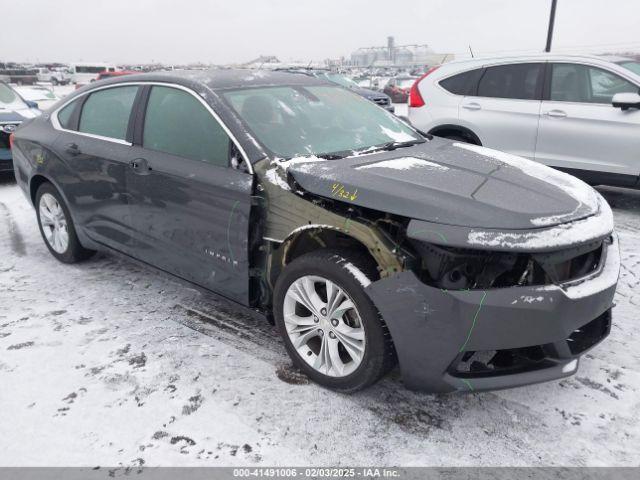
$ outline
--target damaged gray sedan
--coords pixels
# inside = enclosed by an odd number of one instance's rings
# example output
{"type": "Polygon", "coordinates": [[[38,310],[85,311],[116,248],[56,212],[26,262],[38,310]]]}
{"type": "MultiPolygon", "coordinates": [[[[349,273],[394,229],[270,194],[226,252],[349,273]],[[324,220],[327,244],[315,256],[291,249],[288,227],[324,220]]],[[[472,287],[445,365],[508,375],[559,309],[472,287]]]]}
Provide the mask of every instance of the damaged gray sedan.
{"type": "Polygon", "coordinates": [[[406,387],[436,392],[490,390],[556,379],[576,373],[580,356],[604,339],[610,331],[612,303],[619,272],[619,254],[610,207],[596,191],[573,177],[511,155],[424,135],[377,106],[343,88],[308,76],[284,72],[225,71],[135,75],[111,80],[76,91],[42,117],[25,122],[14,136],[13,152],[17,181],[35,209],[45,245],[56,259],[69,264],[88,258],[97,250],[120,252],[274,318],[292,361],[313,380],[335,390],[350,392],[370,386],[398,363],[406,387]]]}

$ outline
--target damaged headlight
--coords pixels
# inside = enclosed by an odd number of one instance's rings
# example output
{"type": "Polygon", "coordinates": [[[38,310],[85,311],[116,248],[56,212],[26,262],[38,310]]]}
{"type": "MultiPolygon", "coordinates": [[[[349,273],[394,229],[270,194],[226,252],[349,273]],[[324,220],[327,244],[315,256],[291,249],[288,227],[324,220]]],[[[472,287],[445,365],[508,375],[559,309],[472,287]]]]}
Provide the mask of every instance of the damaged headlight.
{"type": "Polygon", "coordinates": [[[556,284],[574,280],[589,274],[598,268],[604,243],[600,241],[578,247],[555,252],[535,254],[512,252],[495,252],[447,247],[417,241],[413,244],[421,258],[420,276],[423,282],[436,287],[450,290],[479,289],[556,284]]]}

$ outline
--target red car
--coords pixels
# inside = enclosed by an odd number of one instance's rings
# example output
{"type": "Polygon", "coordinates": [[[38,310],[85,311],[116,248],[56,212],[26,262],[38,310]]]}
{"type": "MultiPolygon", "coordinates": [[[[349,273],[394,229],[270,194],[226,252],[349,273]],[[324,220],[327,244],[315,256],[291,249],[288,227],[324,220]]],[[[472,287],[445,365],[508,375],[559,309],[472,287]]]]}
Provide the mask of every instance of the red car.
{"type": "Polygon", "coordinates": [[[384,93],[391,97],[392,103],[407,103],[411,87],[418,77],[408,76],[391,78],[384,87],[384,93]]]}
{"type": "Polygon", "coordinates": [[[101,80],[109,78],[118,77],[120,76],[134,74],[139,72],[124,70],[120,71],[106,71],[102,72],[98,75],[96,80],[101,80]]]}

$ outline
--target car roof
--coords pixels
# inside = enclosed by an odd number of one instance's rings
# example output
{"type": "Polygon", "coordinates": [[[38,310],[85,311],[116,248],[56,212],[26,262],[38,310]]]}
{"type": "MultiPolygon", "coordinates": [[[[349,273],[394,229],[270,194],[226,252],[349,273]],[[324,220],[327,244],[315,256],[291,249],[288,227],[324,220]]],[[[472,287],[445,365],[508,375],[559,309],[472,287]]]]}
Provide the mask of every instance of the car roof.
{"type": "MultiPolygon", "coordinates": [[[[197,85],[204,85],[213,90],[248,88],[266,86],[297,85],[332,85],[331,83],[307,74],[301,73],[265,70],[237,69],[221,69],[219,70],[177,70],[166,72],[159,72],[125,75],[100,81],[100,85],[104,86],[118,83],[149,82],[175,83],[189,87],[193,87],[197,85]]],[[[88,87],[92,88],[99,85],[95,82],[88,87]]]]}
{"type": "Polygon", "coordinates": [[[492,63],[523,62],[530,61],[534,62],[549,61],[585,61],[608,62],[615,62],[625,60],[625,57],[618,57],[602,55],[576,54],[544,53],[539,53],[535,54],[514,55],[502,56],[484,56],[468,59],[454,60],[445,64],[447,66],[472,66],[481,65],[492,63]]]}

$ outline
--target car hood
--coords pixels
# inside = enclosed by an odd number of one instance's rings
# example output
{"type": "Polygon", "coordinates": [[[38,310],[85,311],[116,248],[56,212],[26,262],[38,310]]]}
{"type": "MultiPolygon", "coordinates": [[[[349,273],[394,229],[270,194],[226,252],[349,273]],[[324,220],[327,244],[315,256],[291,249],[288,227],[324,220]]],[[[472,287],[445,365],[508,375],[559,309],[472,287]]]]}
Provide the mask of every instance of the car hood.
{"type": "Polygon", "coordinates": [[[29,108],[18,108],[14,109],[2,108],[0,106],[0,123],[19,123],[25,120],[29,119],[34,118],[40,114],[40,110],[29,108]]]}
{"type": "Polygon", "coordinates": [[[435,138],[425,143],[392,151],[350,157],[338,160],[321,160],[295,159],[285,168],[302,189],[317,195],[418,220],[449,225],[511,230],[545,228],[588,217],[599,211],[599,194],[589,186],[574,177],[520,157],[477,146],[435,138]]]}

